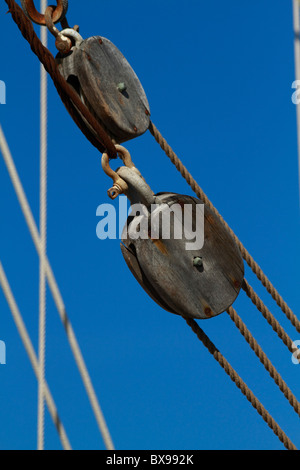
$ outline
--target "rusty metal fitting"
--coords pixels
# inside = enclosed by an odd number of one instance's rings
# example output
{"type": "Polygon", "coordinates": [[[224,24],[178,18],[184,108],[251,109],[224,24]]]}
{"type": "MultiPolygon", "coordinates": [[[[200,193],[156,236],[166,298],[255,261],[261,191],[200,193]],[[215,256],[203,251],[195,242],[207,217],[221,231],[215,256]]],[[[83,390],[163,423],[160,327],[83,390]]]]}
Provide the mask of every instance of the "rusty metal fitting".
{"type": "Polygon", "coordinates": [[[70,28],[66,28],[61,31],[60,32],[54,24],[53,20],[54,6],[48,6],[45,12],[45,19],[46,25],[51,34],[56,38],[55,45],[59,52],[63,54],[68,54],[73,46],[73,42],[78,46],[84,40],[77,30],[70,28]]]}
{"type": "Polygon", "coordinates": [[[45,20],[45,24],[52,35],[56,37],[59,35],[59,31],[54,24],[53,15],[54,15],[55,7],[53,6],[48,6],[46,9],[44,16],[45,20]]]}
{"type": "Polygon", "coordinates": [[[57,34],[55,43],[56,47],[60,53],[65,54],[69,53],[75,42],[75,46],[79,46],[83,40],[82,36],[75,30],[70,28],[67,28],[57,34]]]}
{"type": "Polygon", "coordinates": [[[51,34],[56,38],[55,45],[59,52],[63,54],[65,54],[69,53],[72,47],[72,40],[67,37],[61,34],[54,24],[53,17],[54,12],[56,8],[52,6],[48,6],[46,9],[45,14],[44,16],[46,25],[51,34]]]}
{"type": "Polygon", "coordinates": [[[67,37],[60,34],[58,34],[56,38],[55,45],[58,51],[62,54],[67,54],[71,51],[72,45],[72,41],[67,37]]]}
{"type": "Polygon", "coordinates": [[[123,162],[126,167],[131,168],[135,168],[135,166],[133,162],[132,161],[131,156],[128,150],[124,147],[120,145],[116,144],[115,143],[115,147],[123,162]]]}
{"type": "Polygon", "coordinates": [[[108,190],[107,193],[109,197],[113,200],[121,194],[123,194],[128,188],[128,186],[126,182],[120,178],[118,178],[117,182],[114,183],[113,187],[108,190]]]}
{"type": "Polygon", "coordinates": [[[79,29],[78,25],[73,27],[75,28],[66,28],[61,31],[58,36],[61,36],[68,39],[77,46],[78,46],[82,43],[84,39],[83,38],[79,33],[77,29],[75,29],[76,27],[79,29]]]}
{"type": "MultiPolygon", "coordinates": [[[[35,7],[33,0],[21,0],[21,4],[24,11],[28,18],[36,24],[46,26],[46,22],[45,15],[38,12],[35,7]]],[[[67,12],[68,8],[68,0],[57,0],[57,6],[53,7],[53,14],[52,18],[54,24],[63,20],[67,12]]]]}
{"type": "Polygon", "coordinates": [[[126,182],[113,170],[112,169],[109,164],[109,157],[108,155],[105,151],[102,156],[101,164],[104,171],[113,181],[113,186],[107,191],[108,195],[111,199],[114,199],[119,195],[127,191],[128,190],[128,186],[126,182]]]}

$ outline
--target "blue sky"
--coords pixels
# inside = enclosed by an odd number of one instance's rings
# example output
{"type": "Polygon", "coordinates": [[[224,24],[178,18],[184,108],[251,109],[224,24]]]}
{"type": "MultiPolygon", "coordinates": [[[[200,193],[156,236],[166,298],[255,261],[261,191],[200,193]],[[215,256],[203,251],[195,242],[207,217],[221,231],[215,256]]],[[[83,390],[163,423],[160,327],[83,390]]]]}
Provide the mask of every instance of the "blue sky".
{"type": "MultiPolygon", "coordinates": [[[[100,35],[108,38],[123,52],[141,80],[149,101],[152,119],[212,201],[295,313],[299,312],[299,203],[296,122],[296,111],[291,99],[294,76],[292,2],[264,0],[248,3],[235,0],[223,2],[153,0],[151,4],[135,0],[106,2],[70,0],[68,19],[70,24],[79,24],[82,37],[100,35]]],[[[96,236],[96,210],[99,204],[110,203],[106,193],[112,182],[102,171],[99,154],[75,126],[49,80],[48,255],[89,370],[116,449],[283,449],[282,444],[180,317],[164,311],[147,296],[128,270],[121,253],[118,240],[99,240],[96,236]]],[[[8,14],[5,2],[0,3],[0,30],[3,43],[0,79],[6,82],[8,104],[0,106],[0,120],[37,222],[39,214],[39,63],[8,14]]],[[[6,343],[8,364],[0,366],[0,449],[32,449],[36,448],[37,383],[4,297],[0,291],[0,339],[6,343]]],[[[47,357],[46,376],[73,449],[104,449],[100,436],[52,298],[48,291],[47,314],[47,357]]],[[[4,164],[0,158],[0,257],[36,350],[38,346],[38,259],[4,164]]],[[[199,324],[272,415],[296,446],[300,446],[299,418],[226,314],[199,324]]],[[[148,133],[126,144],[136,165],[155,192],[170,191],[193,195],[190,189],[148,133]]],[[[234,305],[237,311],[294,393],[298,394],[300,368],[292,363],[290,353],[246,296],[242,292],[234,305]]],[[[247,267],[246,277],[293,340],[300,340],[299,335],[247,267]]],[[[46,412],[46,449],[61,449],[55,428],[46,412]]],[[[54,39],[49,36],[49,48],[55,54],[54,39]]]]}

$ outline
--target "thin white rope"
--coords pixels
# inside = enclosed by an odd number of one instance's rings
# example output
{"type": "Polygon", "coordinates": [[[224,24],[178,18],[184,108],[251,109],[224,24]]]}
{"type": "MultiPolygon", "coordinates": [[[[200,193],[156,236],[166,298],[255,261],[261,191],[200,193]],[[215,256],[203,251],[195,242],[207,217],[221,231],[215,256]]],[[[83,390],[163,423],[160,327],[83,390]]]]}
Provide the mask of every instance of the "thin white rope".
{"type": "MultiPolygon", "coordinates": [[[[42,256],[40,256],[39,289],[39,352],[40,374],[38,385],[38,411],[37,434],[37,446],[38,450],[44,450],[45,446],[45,417],[44,394],[45,373],[46,351],[46,285],[45,262],[47,235],[47,73],[41,63],[40,66],[40,243],[42,256]]],[[[42,44],[47,48],[47,27],[40,26],[42,44]]],[[[40,11],[45,13],[47,6],[47,0],[41,0],[40,5],[40,11]]]]}
{"type": "MultiPolygon", "coordinates": [[[[52,294],[60,317],[65,329],[70,346],[72,351],[83,382],[93,410],[98,426],[103,438],[105,445],[108,450],[114,450],[114,446],[94,389],[73,329],[69,319],[67,315],[64,303],[55,278],[47,256],[45,258],[46,274],[50,290],[52,294]]],[[[42,256],[39,234],[27,199],[19,177],[10,151],[1,126],[0,124],[0,149],[6,165],[14,188],[26,221],[36,249],[39,255],[42,256]]]]}
{"type": "MultiPolygon", "coordinates": [[[[35,374],[38,380],[40,375],[38,359],[36,355],[27,330],[8,281],[3,267],[0,260],[0,284],[10,309],[18,331],[33,368],[35,374]]],[[[58,433],[62,446],[64,450],[72,450],[70,443],[63,425],[59,417],[58,412],[47,383],[45,382],[44,392],[45,394],[45,399],[51,416],[58,433]]]]}
{"type": "MultiPolygon", "coordinates": [[[[293,0],[293,17],[294,39],[294,51],[295,73],[295,79],[300,81],[300,4],[299,0],[293,0]]],[[[300,103],[296,103],[297,125],[297,133],[298,155],[298,168],[299,190],[299,197],[300,195],[300,103]]]]}

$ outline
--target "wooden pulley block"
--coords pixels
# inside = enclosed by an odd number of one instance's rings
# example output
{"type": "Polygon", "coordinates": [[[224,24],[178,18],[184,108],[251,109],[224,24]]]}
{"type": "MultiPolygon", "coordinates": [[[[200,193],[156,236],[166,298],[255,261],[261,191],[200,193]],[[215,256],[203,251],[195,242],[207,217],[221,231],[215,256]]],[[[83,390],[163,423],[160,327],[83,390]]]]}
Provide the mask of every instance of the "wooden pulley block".
{"type": "Polygon", "coordinates": [[[77,41],[68,54],[64,55],[59,53],[56,58],[60,72],[68,82],[72,85],[83,101],[113,140],[117,143],[128,141],[146,132],[150,123],[150,110],[146,95],[137,76],[124,56],[112,42],[105,38],[99,36],[95,36],[81,41],[77,41]]]}
{"type": "Polygon", "coordinates": [[[121,167],[117,172],[128,185],[127,195],[131,202],[133,213],[129,217],[123,230],[121,248],[126,263],[137,280],[152,299],[167,311],[186,317],[205,319],[218,315],[230,307],[238,296],[244,276],[244,266],[241,254],[231,235],[211,210],[198,199],[190,196],[172,193],[161,193],[154,195],[143,179],[129,168],[121,167]],[[168,223],[170,218],[170,237],[164,224],[168,223]],[[141,211],[137,210],[137,202],[141,202],[141,211]],[[195,242],[191,243],[192,237],[195,233],[195,242]]]}

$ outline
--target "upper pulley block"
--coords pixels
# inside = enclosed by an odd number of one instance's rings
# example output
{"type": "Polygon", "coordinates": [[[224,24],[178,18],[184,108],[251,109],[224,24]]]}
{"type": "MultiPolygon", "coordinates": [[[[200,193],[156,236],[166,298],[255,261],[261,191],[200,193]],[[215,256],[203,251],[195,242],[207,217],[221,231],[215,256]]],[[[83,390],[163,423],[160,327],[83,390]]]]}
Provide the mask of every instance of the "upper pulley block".
{"type": "MultiPolygon", "coordinates": [[[[56,58],[61,73],[64,77],[75,89],[85,104],[94,115],[113,140],[117,143],[128,141],[146,132],[150,123],[150,111],[146,95],[137,76],[124,56],[112,42],[105,38],[99,36],[95,36],[81,41],[76,41],[70,52],[66,55],[59,53],[56,58]]],[[[87,122],[86,125],[94,132],[87,122]]]]}

